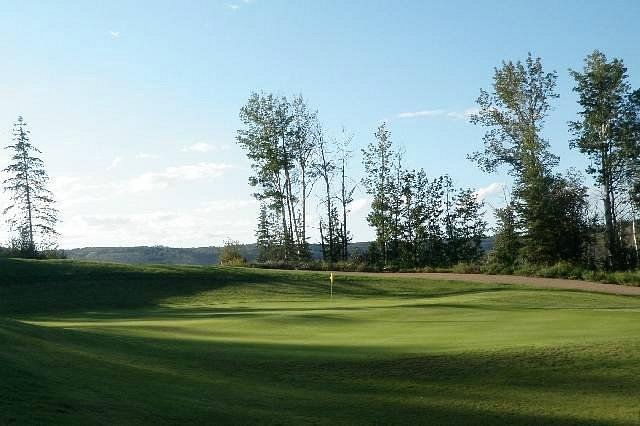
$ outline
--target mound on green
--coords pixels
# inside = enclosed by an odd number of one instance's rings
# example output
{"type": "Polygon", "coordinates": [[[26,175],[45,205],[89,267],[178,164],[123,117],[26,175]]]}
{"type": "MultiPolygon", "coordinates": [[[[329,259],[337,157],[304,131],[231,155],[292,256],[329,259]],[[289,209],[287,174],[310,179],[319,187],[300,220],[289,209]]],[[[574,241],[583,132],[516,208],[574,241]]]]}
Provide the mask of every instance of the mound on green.
{"type": "Polygon", "coordinates": [[[338,276],[330,300],[327,274],[270,271],[235,268],[161,266],[130,266],[60,261],[1,260],[0,272],[0,424],[186,424],[190,423],[333,424],[638,424],[640,405],[640,298],[499,285],[384,277],[338,276]]]}

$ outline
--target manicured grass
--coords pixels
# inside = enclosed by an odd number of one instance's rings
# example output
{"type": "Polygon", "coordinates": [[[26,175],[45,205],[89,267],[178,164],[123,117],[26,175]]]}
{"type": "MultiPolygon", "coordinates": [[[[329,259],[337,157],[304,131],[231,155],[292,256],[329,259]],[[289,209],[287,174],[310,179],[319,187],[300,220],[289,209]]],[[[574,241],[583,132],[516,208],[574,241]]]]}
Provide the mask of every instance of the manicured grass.
{"type": "Polygon", "coordinates": [[[44,262],[3,260],[0,269],[0,424],[189,424],[194,423],[363,424],[637,424],[640,420],[640,298],[486,284],[338,275],[333,300],[329,300],[327,274],[224,268],[153,266],[139,267],[59,261],[44,262]]]}

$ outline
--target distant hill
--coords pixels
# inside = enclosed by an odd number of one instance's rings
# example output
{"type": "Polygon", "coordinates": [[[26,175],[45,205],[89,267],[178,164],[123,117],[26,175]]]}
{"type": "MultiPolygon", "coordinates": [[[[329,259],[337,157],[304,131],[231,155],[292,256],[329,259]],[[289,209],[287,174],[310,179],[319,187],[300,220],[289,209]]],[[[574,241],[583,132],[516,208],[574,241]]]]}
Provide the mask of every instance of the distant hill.
{"type": "MultiPolygon", "coordinates": [[[[219,263],[219,255],[221,247],[174,248],[162,246],[140,246],[136,247],[90,247],[67,250],[65,252],[70,259],[134,264],[174,264],[197,265],[214,265],[219,263]]],[[[241,254],[250,262],[255,262],[257,255],[257,244],[247,244],[240,247],[241,254]]],[[[358,242],[350,244],[350,252],[366,253],[370,242],[358,242]]],[[[321,259],[321,244],[310,244],[310,250],[314,259],[321,259]]],[[[491,238],[483,239],[482,246],[485,251],[490,250],[493,242],[491,238]]]]}
{"type": "MultiPolygon", "coordinates": [[[[70,259],[135,264],[174,264],[197,265],[214,265],[219,263],[220,247],[173,248],[162,246],[139,246],[137,247],[90,247],[65,250],[65,252],[70,259]]],[[[257,244],[247,244],[240,247],[241,254],[250,262],[255,261],[257,256],[257,244]]],[[[350,251],[366,252],[369,242],[358,242],[350,245],[350,251]]],[[[321,259],[321,244],[311,244],[310,247],[313,259],[321,259]]]]}

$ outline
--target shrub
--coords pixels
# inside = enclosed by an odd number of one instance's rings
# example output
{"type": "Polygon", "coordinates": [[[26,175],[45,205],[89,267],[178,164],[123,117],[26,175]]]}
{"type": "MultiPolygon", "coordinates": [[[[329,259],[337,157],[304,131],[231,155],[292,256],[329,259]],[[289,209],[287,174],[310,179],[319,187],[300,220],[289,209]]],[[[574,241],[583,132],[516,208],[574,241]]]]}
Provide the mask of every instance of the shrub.
{"type": "Polygon", "coordinates": [[[242,255],[240,251],[240,242],[233,240],[228,240],[224,242],[224,245],[220,252],[219,257],[219,261],[221,265],[234,266],[244,266],[246,263],[246,259],[242,255]]]}
{"type": "Polygon", "coordinates": [[[481,268],[478,264],[462,263],[462,262],[457,264],[452,267],[452,272],[457,273],[469,274],[472,273],[482,273],[481,268]]]}

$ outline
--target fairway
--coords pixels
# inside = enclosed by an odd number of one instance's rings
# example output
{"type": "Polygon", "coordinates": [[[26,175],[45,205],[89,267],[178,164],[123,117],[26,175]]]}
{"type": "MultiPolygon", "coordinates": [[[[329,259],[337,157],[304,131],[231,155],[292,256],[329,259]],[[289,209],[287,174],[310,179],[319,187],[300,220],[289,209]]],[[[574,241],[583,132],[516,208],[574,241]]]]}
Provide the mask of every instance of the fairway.
{"type": "Polygon", "coordinates": [[[500,284],[429,280],[414,277],[336,276],[333,299],[329,297],[328,274],[245,269],[166,266],[129,266],[60,261],[43,262],[0,260],[0,424],[187,424],[192,423],[355,424],[637,424],[640,420],[640,298],[500,284]]]}

